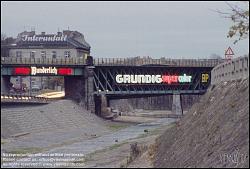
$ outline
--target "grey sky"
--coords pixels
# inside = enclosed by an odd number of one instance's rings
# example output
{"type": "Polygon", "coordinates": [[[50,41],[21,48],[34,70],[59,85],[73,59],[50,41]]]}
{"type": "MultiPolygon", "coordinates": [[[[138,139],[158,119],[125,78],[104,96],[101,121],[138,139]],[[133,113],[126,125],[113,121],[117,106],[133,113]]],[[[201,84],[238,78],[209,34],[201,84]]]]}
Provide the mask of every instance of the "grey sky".
{"type": "Polygon", "coordinates": [[[233,46],[233,39],[226,38],[227,32],[232,23],[231,21],[224,18],[212,10],[218,9],[223,11],[228,11],[229,7],[223,2],[127,2],[33,2],[5,2],[1,1],[1,32],[9,36],[16,37],[18,33],[35,27],[36,32],[56,33],[59,27],[60,31],[67,29],[76,30],[84,34],[86,40],[91,46],[91,55],[95,57],[122,57],[145,56],[151,56],[155,58],[159,58],[163,56],[174,58],[208,58],[213,52],[224,57],[224,50],[230,45],[237,56],[249,53],[249,39],[241,41],[233,46]]]}

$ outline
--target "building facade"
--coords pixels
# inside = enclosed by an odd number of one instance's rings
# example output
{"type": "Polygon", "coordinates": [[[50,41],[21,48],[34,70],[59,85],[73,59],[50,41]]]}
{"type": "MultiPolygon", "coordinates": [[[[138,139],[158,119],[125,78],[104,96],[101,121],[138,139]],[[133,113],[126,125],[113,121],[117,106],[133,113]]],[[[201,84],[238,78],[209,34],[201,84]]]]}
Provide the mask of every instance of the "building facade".
{"type": "Polygon", "coordinates": [[[44,31],[40,34],[35,34],[35,30],[30,32],[25,31],[19,34],[18,35],[15,44],[10,45],[9,49],[9,53],[8,57],[12,57],[35,58],[49,58],[53,59],[60,58],[73,58],[71,57],[86,58],[90,53],[90,46],[85,40],[83,35],[77,31],[71,31],[67,30],[62,32],[57,32],[57,34],[46,34],[44,31]]]}
{"type": "MultiPolygon", "coordinates": [[[[25,32],[19,33],[14,43],[9,45],[5,46],[6,51],[5,52],[5,56],[0,56],[3,57],[24,58],[39,59],[37,58],[46,59],[74,58],[81,58],[86,59],[90,54],[90,46],[85,40],[84,35],[77,31],[64,30],[63,32],[58,32],[55,34],[46,34],[44,31],[37,35],[35,31],[25,32]]],[[[34,89],[38,90],[43,89],[52,89],[63,88],[63,86],[55,86],[53,82],[62,81],[57,79],[61,77],[40,77],[36,76],[30,77],[23,77],[25,76],[19,77],[11,77],[11,82],[15,88],[22,88],[22,86],[30,90],[34,89]]]]}

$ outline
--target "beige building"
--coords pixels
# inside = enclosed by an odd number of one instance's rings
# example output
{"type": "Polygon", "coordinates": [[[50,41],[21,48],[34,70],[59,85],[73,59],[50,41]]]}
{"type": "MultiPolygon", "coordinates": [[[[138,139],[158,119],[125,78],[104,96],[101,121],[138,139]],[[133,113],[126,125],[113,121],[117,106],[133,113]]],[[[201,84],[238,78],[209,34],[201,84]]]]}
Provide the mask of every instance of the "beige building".
{"type": "MultiPolygon", "coordinates": [[[[37,34],[33,31],[29,32],[25,31],[19,34],[18,35],[15,43],[8,46],[8,56],[6,57],[11,57],[15,58],[16,57],[36,59],[39,58],[49,59],[72,58],[87,58],[90,54],[90,46],[85,40],[84,35],[77,31],[66,30],[62,32],[58,32],[55,34],[46,34],[45,32],[41,32],[41,34],[37,34]]],[[[29,88],[32,87],[41,89],[44,88],[50,88],[48,80],[54,77],[41,77],[35,76],[33,77],[12,77],[11,82],[16,86],[20,86],[22,82],[22,84],[29,88]]]]}
{"type": "Polygon", "coordinates": [[[72,31],[66,30],[67,31],[59,32],[56,34],[46,34],[43,32],[40,34],[35,34],[35,30],[30,32],[25,31],[19,34],[16,40],[16,43],[11,45],[9,52],[9,57],[13,57],[36,58],[55,58],[53,59],[60,58],[73,58],[71,57],[83,58],[87,57],[90,53],[90,45],[85,41],[84,36],[80,33],[76,31],[72,31]]]}

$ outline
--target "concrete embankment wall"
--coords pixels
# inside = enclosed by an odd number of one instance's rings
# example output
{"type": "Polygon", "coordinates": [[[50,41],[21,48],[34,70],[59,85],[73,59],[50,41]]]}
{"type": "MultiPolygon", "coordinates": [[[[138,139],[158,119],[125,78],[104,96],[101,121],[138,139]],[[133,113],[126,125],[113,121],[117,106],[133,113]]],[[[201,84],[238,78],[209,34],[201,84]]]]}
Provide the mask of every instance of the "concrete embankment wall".
{"type": "Polygon", "coordinates": [[[201,96],[200,101],[194,104],[191,109],[187,112],[183,118],[172,127],[166,130],[166,132],[157,140],[154,167],[157,168],[224,168],[249,168],[249,78],[229,81],[227,83],[222,82],[210,87],[205,95],[201,96]]]}
{"type": "Polygon", "coordinates": [[[8,138],[17,135],[21,133],[28,133],[30,134],[42,132],[46,132],[60,130],[69,131],[75,129],[83,129],[81,134],[85,133],[90,134],[94,131],[107,131],[102,120],[83,108],[72,100],[65,100],[59,100],[46,105],[42,105],[38,106],[32,105],[21,106],[17,105],[1,107],[1,138],[8,138]]]}
{"type": "Polygon", "coordinates": [[[215,67],[214,68],[211,73],[211,84],[217,84],[224,81],[235,80],[249,77],[249,55],[241,57],[240,57],[227,61],[218,65],[215,67]]]}

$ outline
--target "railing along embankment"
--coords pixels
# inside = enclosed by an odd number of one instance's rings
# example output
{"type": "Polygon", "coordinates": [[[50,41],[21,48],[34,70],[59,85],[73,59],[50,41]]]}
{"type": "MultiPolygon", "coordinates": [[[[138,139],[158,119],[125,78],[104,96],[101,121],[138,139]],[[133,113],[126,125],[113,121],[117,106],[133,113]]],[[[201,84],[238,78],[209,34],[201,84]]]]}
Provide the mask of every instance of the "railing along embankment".
{"type": "Polygon", "coordinates": [[[211,83],[212,85],[215,84],[225,81],[235,80],[240,79],[244,79],[248,77],[249,77],[249,55],[246,56],[240,57],[239,57],[232,60],[225,61],[225,62],[220,64],[213,68],[212,72],[211,73],[211,83]]]}

